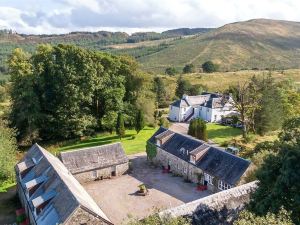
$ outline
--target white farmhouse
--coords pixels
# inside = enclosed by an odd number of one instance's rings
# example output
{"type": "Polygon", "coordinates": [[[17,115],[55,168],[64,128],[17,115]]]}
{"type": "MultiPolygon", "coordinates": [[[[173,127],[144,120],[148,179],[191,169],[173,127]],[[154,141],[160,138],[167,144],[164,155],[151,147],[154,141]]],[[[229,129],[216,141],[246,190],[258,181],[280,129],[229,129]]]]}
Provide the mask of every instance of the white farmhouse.
{"type": "Polygon", "coordinates": [[[174,102],[169,106],[169,118],[171,121],[182,122],[187,122],[194,118],[201,118],[206,121],[211,122],[220,122],[223,117],[231,115],[236,115],[238,114],[233,105],[233,98],[229,95],[223,95],[216,93],[206,93],[206,92],[201,95],[196,96],[192,96],[184,95],[181,99],[174,102]]]}

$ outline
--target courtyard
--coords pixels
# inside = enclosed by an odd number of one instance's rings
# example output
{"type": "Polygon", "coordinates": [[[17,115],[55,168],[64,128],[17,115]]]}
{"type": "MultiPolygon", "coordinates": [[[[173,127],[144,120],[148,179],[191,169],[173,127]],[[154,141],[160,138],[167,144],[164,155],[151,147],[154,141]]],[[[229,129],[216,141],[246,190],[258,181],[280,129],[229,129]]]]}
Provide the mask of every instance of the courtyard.
{"type": "Polygon", "coordinates": [[[157,211],[177,206],[206,196],[210,194],[207,190],[201,192],[196,190],[196,185],[191,183],[186,183],[182,177],[176,177],[171,174],[162,173],[161,168],[156,168],[148,164],[145,153],[135,154],[130,156],[132,170],[131,173],[113,179],[109,179],[87,183],[82,185],[114,224],[122,224],[127,222],[129,216],[141,219],[157,211]],[[142,184],[143,182],[149,190],[149,194],[146,196],[139,196],[135,193],[139,190],[138,185],[142,184]]]}

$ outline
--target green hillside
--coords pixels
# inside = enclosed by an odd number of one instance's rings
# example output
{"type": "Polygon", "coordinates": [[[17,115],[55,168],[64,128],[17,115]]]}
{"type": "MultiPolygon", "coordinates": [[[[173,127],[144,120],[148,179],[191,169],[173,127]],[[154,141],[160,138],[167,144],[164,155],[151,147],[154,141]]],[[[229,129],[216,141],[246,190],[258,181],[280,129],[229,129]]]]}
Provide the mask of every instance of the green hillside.
{"type": "MultiPolygon", "coordinates": [[[[211,60],[219,64],[222,71],[230,71],[256,68],[260,69],[271,68],[300,68],[300,23],[294,22],[259,19],[229,24],[211,31],[207,33],[174,40],[173,42],[169,43],[167,47],[152,53],[137,58],[145,70],[155,72],[164,72],[165,68],[169,66],[173,66],[181,70],[185,64],[192,63],[199,68],[204,61],[211,60]]],[[[140,48],[135,51],[135,55],[139,55],[138,51],[146,51],[140,48]]],[[[129,54],[134,51],[131,48],[129,54]]]]}

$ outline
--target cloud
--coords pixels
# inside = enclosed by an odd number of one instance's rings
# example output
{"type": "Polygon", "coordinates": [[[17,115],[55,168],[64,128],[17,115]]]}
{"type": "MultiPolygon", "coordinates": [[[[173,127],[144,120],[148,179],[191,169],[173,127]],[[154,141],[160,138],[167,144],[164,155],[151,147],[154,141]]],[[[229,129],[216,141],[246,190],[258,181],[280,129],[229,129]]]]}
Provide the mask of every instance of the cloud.
{"type": "Polygon", "coordinates": [[[161,31],[165,29],[183,27],[216,27],[221,26],[227,23],[256,18],[280,19],[289,20],[300,21],[300,1],[292,0],[188,0],[45,0],[41,1],[37,0],[2,0],[0,4],[0,28],[11,28],[20,33],[62,33],[81,30],[89,31],[106,30],[116,31],[117,30],[133,32],[132,31],[150,30],[161,31]]]}

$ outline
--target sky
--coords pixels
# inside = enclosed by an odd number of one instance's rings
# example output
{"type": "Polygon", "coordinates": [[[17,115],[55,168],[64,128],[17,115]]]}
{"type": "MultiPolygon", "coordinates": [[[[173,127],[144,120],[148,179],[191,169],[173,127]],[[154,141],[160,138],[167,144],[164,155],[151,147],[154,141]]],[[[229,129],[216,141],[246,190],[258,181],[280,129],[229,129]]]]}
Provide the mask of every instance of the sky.
{"type": "Polygon", "coordinates": [[[169,29],[185,27],[218,27],[228,23],[258,18],[277,19],[295,21],[300,21],[300,0],[0,0],[0,29],[12,29],[18,33],[37,34],[67,33],[73,31],[97,31],[101,30],[114,31],[122,31],[130,33],[141,31],[155,31],[159,32],[169,29]]]}

